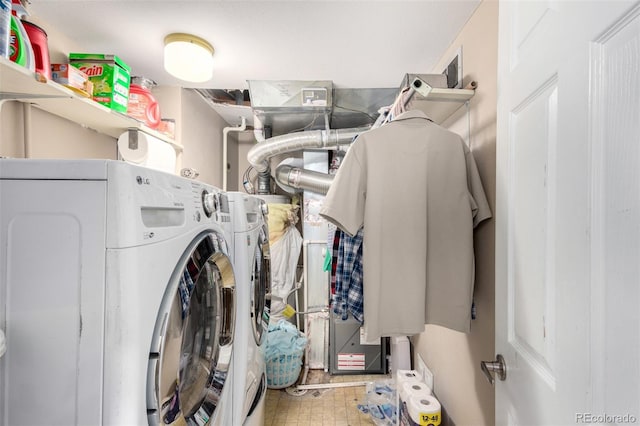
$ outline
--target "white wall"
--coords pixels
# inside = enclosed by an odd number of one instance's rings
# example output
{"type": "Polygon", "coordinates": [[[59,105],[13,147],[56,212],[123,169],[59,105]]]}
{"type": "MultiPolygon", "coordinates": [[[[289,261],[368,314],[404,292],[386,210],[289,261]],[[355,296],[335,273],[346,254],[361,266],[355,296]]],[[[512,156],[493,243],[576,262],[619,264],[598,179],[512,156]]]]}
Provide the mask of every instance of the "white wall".
{"type": "MultiPolygon", "coordinates": [[[[475,233],[476,276],[475,285],[475,300],[477,311],[477,319],[472,321],[470,334],[465,334],[428,324],[423,333],[412,339],[415,354],[420,354],[434,374],[435,380],[434,390],[446,411],[448,424],[482,426],[491,426],[495,423],[494,402],[494,390],[480,371],[480,360],[494,360],[494,288],[495,284],[494,253],[495,248],[494,229],[494,218],[480,224],[475,233]]],[[[465,85],[474,79],[478,84],[476,92],[470,103],[470,122],[468,122],[465,107],[443,124],[466,138],[470,131],[470,146],[475,158],[487,197],[495,213],[495,144],[496,136],[498,3],[494,0],[484,0],[432,72],[440,72],[457,49],[462,45],[464,81],[465,85]]]]}

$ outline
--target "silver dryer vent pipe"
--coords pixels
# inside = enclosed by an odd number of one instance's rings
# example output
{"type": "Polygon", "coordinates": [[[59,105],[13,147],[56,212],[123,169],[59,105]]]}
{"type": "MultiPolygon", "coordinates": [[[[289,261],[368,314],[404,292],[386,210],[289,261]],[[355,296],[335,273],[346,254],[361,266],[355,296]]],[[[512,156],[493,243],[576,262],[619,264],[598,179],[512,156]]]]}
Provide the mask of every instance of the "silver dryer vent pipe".
{"type": "Polygon", "coordinates": [[[282,154],[306,149],[331,147],[348,144],[352,143],[355,137],[369,128],[361,128],[340,129],[307,131],[288,134],[273,137],[258,143],[250,149],[247,155],[248,162],[260,173],[269,170],[269,159],[274,156],[282,154]]]}
{"type": "MultiPolygon", "coordinates": [[[[248,162],[258,171],[258,193],[269,193],[269,182],[271,173],[269,159],[274,156],[306,149],[335,147],[341,145],[351,144],[357,135],[369,129],[369,127],[361,127],[357,128],[307,131],[282,135],[259,141],[247,154],[248,162]]],[[[278,168],[276,172],[276,181],[281,185],[326,194],[334,176],[330,175],[287,166],[278,168]]]]}
{"type": "Polygon", "coordinates": [[[278,183],[296,189],[302,189],[317,193],[324,195],[328,192],[330,186],[333,180],[333,175],[323,173],[315,171],[307,170],[287,165],[281,165],[276,170],[275,178],[278,183]]]}

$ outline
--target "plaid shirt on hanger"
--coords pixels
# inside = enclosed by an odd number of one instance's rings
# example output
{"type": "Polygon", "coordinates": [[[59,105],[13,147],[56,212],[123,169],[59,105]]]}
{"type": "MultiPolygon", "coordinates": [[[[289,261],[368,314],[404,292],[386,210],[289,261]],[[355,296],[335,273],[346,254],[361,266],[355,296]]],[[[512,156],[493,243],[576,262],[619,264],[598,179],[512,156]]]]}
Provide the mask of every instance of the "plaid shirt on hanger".
{"type": "Polygon", "coordinates": [[[339,314],[344,321],[348,318],[349,313],[357,320],[362,323],[364,322],[363,309],[363,272],[362,263],[363,241],[363,228],[361,227],[355,236],[352,237],[345,233],[340,231],[340,240],[337,252],[337,256],[335,280],[335,293],[333,296],[332,305],[334,313],[339,314]]]}

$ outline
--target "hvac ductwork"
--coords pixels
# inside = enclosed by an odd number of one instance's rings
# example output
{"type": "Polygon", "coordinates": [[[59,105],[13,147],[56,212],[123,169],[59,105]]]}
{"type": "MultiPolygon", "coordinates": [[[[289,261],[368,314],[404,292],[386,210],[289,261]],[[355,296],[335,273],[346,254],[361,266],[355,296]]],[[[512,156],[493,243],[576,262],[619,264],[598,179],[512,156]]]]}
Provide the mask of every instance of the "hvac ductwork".
{"type": "Polygon", "coordinates": [[[278,183],[296,189],[302,189],[325,195],[328,191],[334,176],[320,172],[312,171],[286,165],[281,165],[276,170],[275,178],[278,183]]]}
{"type": "MultiPolygon", "coordinates": [[[[281,135],[267,139],[251,148],[247,155],[248,160],[258,173],[258,193],[268,193],[268,182],[270,178],[270,168],[269,159],[274,156],[307,149],[317,149],[335,147],[352,143],[356,136],[369,128],[361,128],[322,130],[318,130],[281,135]]],[[[287,187],[306,190],[326,194],[331,183],[333,176],[288,166],[280,166],[276,172],[276,182],[287,187]]]]}
{"type": "MultiPolygon", "coordinates": [[[[393,96],[392,92],[382,94],[379,90],[365,89],[357,92],[353,89],[348,89],[341,102],[338,115],[330,120],[334,112],[334,97],[340,97],[342,92],[338,89],[334,89],[331,81],[306,81],[278,80],[272,81],[248,80],[251,103],[254,114],[254,134],[258,143],[247,153],[247,158],[252,167],[258,172],[257,185],[259,194],[269,194],[271,180],[270,159],[283,154],[306,150],[329,148],[352,143],[357,135],[370,128],[369,119],[379,108],[378,103],[384,105],[389,103],[388,98],[393,96]],[[262,132],[268,127],[277,130],[275,138],[262,132]],[[342,119],[345,112],[350,113],[349,120],[342,119]],[[336,129],[329,129],[330,121],[335,125],[336,129]],[[356,104],[366,99],[366,105],[356,104]],[[294,129],[311,129],[303,132],[294,129]],[[323,117],[325,123],[319,123],[323,117]]],[[[326,193],[333,176],[289,166],[278,169],[275,174],[277,184],[286,189],[298,189],[326,193]]]]}
{"type": "Polygon", "coordinates": [[[317,149],[335,147],[352,143],[356,136],[369,128],[362,128],[319,130],[287,134],[273,137],[257,144],[248,152],[247,157],[250,164],[260,173],[269,170],[269,159],[274,156],[296,151],[308,149],[317,149]]]}

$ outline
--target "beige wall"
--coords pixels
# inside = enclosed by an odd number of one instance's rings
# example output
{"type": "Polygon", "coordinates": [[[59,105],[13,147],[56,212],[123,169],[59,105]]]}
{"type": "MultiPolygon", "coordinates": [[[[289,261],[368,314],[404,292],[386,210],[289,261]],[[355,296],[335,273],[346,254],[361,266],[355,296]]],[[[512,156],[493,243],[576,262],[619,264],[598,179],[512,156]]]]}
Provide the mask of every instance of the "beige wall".
{"type": "Polygon", "coordinates": [[[0,110],[0,121],[2,125],[0,133],[0,156],[19,158],[66,158],[70,159],[83,158],[96,158],[117,159],[116,139],[83,127],[77,124],[44,112],[29,104],[15,101],[3,103],[0,110]]]}
{"type": "MultiPolygon", "coordinates": [[[[423,333],[412,339],[415,354],[420,354],[435,377],[434,391],[446,411],[448,424],[477,426],[494,424],[494,390],[480,371],[480,361],[494,359],[494,219],[480,223],[475,233],[476,270],[475,297],[478,318],[472,321],[470,334],[465,334],[449,330],[442,327],[427,325],[423,333]]],[[[464,84],[474,80],[479,84],[470,104],[469,123],[464,107],[444,125],[468,138],[470,125],[470,146],[476,160],[486,193],[493,210],[495,212],[495,144],[496,136],[498,3],[494,0],[484,0],[443,57],[441,62],[433,71],[438,72],[443,68],[457,49],[462,45],[464,84]]]]}
{"type": "MultiPolygon", "coordinates": [[[[70,159],[89,158],[118,159],[117,139],[83,127],[77,124],[45,112],[29,104],[16,101],[8,101],[0,104],[0,156],[19,158],[39,158],[70,159]]],[[[176,142],[184,144],[184,151],[178,155],[178,168],[187,167],[197,170],[200,174],[198,180],[217,186],[222,185],[222,130],[227,123],[194,92],[176,87],[154,88],[154,94],[161,106],[162,117],[176,119],[176,142]]],[[[237,154],[232,153],[229,161],[237,163],[237,154]]]]}
{"type": "MultiPolygon", "coordinates": [[[[52,158],[61,159],[93,158],[118,159],[117,139],[83,127],[77,124],[42,111],[23,102],[11,101],[0,105],[0,156],[19,158],[52,158]]],[[[177,88],[159,88],[153,91],[161,106],[162,117],[176,119],[176,141],[183,144],[184,150],[178,157],[178,168],[187,167],[197,170],[200,174],[198,180],[217,186],[222,186],[222,129],[228,124],[193,91],[177,88]]],[[[237,162],[237,157],[232,154],[231,161],[237,162]]]]}
{"type": "MultiPolygon", "coordinates": [[[[257,143],[252,130],[238,133],[235,140],[236,146],[237,168],[235,176],[237,176],[237,181],[235,190],[244,192],[243,185],[243,175],[244,173],[250,165],[247,159],[247,155],[250,149],[257,143]]],[[[255,177],[256,173],[255,171],[251,172],[251,178],[255,177]]],[[[230,177],[229,181],[231,185],[232,180],[230,177]]]]}
{"type": "Polygon", "coordinates": [[[222,174],[223,170],[222,159],[222,129],[229,125],[211,108],[207,106],[205,102],[196,92],[186,90],[184,94],[184,101],[181,118],[182,126],[182,141],[184,145],[197,149],[185,149],[183,157],[183,167],[193,167],[200,172],[199,180],[213,185],[217,187],[222,187],[222,174]]]}

